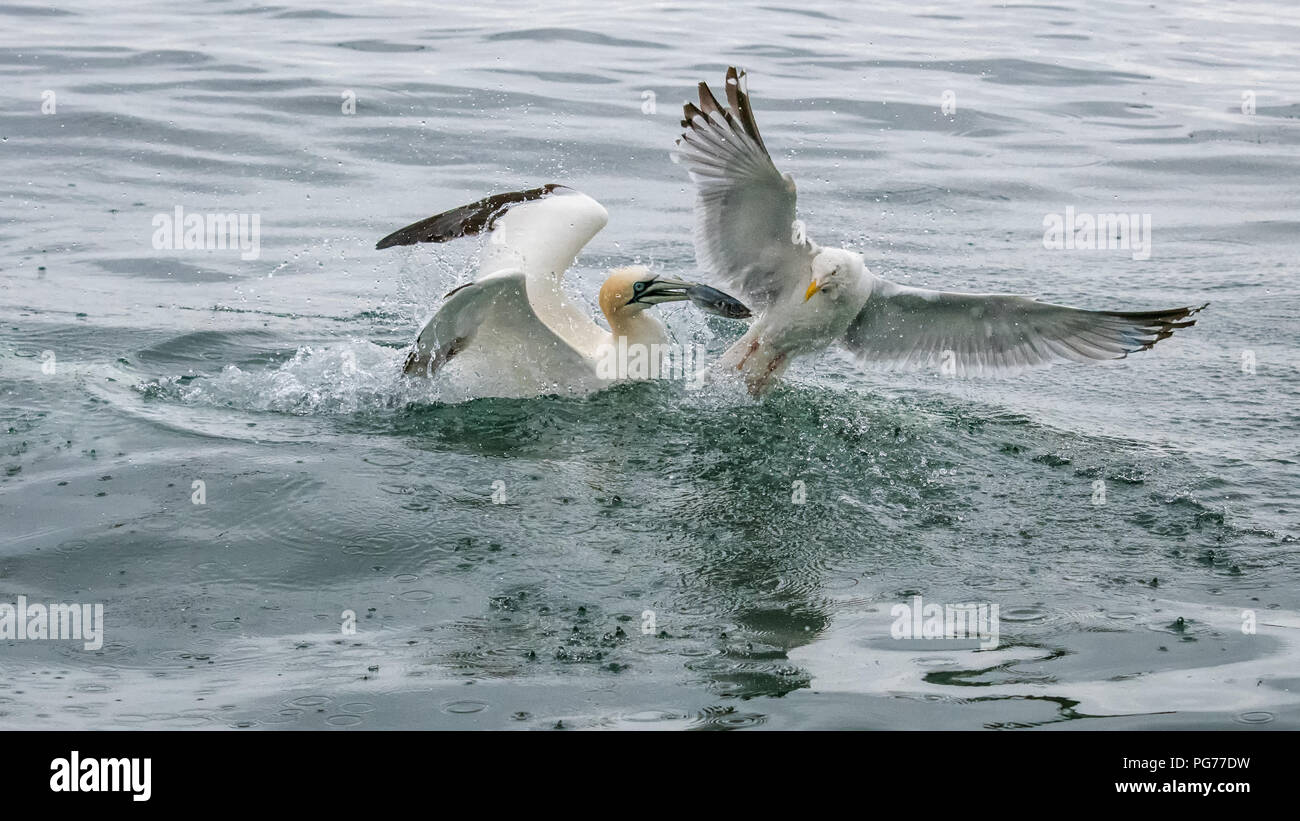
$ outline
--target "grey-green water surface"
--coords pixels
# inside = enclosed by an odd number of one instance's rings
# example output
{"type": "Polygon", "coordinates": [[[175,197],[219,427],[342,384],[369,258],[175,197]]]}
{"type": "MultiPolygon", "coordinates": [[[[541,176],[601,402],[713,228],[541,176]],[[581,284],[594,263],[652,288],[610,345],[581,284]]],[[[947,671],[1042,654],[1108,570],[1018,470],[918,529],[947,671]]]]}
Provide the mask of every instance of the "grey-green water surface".
{"type": "MultiPolygon", "coordinates": [[[[987,3],[731,4],[725,12],[683,3],[430,8],[426,3],[259,5],[236,1],[179,6],[140,2],[0,6],[0,181],[5,207],[0,220],[0,601],[102,602],[106,643],[0,640],[0,728],[677,728],[1300,727],[1300,531],[1296,265],[1300,15],[1288,2],[1007,6],[987,3]],[[1082,306],[1152,308],[1212,302],[1196,327],[1114,367],[1065,366],[1009,380],[958,383],[935,375],[865,375],[833,353],[805,364],[763,402],[669,382],[623,386],[590,398],[456,402],[397,376],[403,348],[442,293],[472,276],[475,245],[373,251],[374,240],[398,226],[491,192],[564,180],[603,201],[612,217],[568,278],[571,295],[588,307],[605,268],[635,260],[694,278],[689,183],[668,157],[683,101],[732,62],[746,66],[767,145],[800,185],[803,214],[815,239],[862,250],[874,271],[896,280],[957,290],[1023,292],[1082,306]],[[891,608],[920,594],[926,602],[998,605],[1000,647],[891,638],[891,608]],[[261,254],[155,251],[153,216],[185,210],[260,215],[261,254]],[[1044,248],[1043,217],[1065,210],[1151,214],[1152,255],[1044,248]]],[[[674,306],[663,314],[677,338],[720,352],[744,327],[674,306]]]]}

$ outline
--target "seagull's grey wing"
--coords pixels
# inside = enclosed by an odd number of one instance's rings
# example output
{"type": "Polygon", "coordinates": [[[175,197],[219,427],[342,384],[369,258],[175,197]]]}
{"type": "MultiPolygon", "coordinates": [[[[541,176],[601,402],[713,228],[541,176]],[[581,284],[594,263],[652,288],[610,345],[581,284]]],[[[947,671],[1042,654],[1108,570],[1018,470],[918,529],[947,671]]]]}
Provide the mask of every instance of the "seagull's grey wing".
{"type": "Polygon", "coordinates": [[[696,188],[694,242],[698,265],[740,292],[753,307],[764,307],[785,291],[807,287],[811,274],[811,261],[817,250],[796,220],[796,188],[792,178],[776,170],[759,134],[745,85],[745,74],[732,67],[726,74],[727,108],[720,105],[705,82],[699,84],[700,105],[686,103],[675,160],[684,163],[696,188]]]}
{"type": "Polygon", "coordinates": [[[1064,361],[1091,361],[1121,359],[1133,352],[1148,349],[1177,330],[1195,324],[1190,317],[1206,306],[1144,312],[1094,311],[1046,303],[1025,296],[943,292],[903,286],[876,277],[870,297],[841,341],[863,364],[899,368],[930,368],[956,377],[1014,373],[1026,368],[1064,361]]]}
{"type": "Polygon", "coordinates": [[[520,367],[527,366],[540,373],[583,374],[590,369],[584,357],[538,317],[529,299],[527,275],[520,268],[500,271],[449,292],[443,305],[422,329],[405,362],[404,373],[432,376],[449,360],[472,345],[483,348],[501,361],[520,367]]]}

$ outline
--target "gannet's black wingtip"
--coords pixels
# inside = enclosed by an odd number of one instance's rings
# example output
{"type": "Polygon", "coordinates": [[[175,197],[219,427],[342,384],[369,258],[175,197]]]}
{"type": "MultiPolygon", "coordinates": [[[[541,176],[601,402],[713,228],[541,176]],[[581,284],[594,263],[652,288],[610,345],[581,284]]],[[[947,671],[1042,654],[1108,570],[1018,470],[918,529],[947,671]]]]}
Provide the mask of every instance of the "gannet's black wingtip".
{"type": "Polygon", "coordinates": [[[375,248],[379,250],[395,246],[410,245],[423,242],[446,242],[460,237],[476,235],[486,230],[491,230],[494,220],[517,204],[540,199],[561,189],[568,190],[566,186],[556,183],[549,183],[538,188],[492,195],[472,203],[448,210],[404,227],[388,235],[377,242],[375,248]]]}

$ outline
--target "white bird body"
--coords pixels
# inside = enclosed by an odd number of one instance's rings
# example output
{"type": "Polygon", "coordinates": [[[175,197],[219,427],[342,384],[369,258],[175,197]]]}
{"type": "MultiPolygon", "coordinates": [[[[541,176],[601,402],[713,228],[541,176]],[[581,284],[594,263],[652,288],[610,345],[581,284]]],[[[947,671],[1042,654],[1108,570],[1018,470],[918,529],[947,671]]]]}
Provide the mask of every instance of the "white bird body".
{"type": "Polygon", "coordinates": [[[738,372],[753,392],[759,392],[763,385],[780,377],[795,358],[823,351],[842,337],[870,297],[872,279],[860,255],[838,249],[825,249],[814,260],[814,270],[830,263],[831,258],[851,266],[858,274],[846,277],[841,288],[833,289],[824,299],[808,300],[800,290],[785,290],[777,295],[768,310],[764,311],[745,334],[722,355],[712,369],[713,373],[725,376],[738,372]]]}
{"type": "MultiPolygon", "coordinates": [[[[440,368],[417,367],[411,373],[438,374],[453,395],[477,398],[490,397],[522,398],[552,394],[582,396],[631,378],[608,366],[622,339],[624,348],[639,349],[660,357],[660,362],[650,374],[662,370],[662,353],[669,341],[664,325],[646,313],[620,324],[620,334],[601,328],[566,299],[558,286],[529,279],[516,268],[482,277],[473,284],[492,294],[480,321],[453,357],[440,368]]],[[[438,313],[459,310],[449,299],[438,313]]],[[[460,318],[472,322],[479,312],[473,311],[460,318]]],[[[425,328],[434,325],[437,315],[425,328]]]]}
{"type": "Polygon", "coordinates": [[[564,294],[563,276],[587,242],[607,224],[608,213],[597,201],[571,188],[553,184],[537,189],[494,196],[423,220],[391,234],[378,243],[379,248],[423,242],[440,242],[485,231],[489,232],[475,281],[454,290],[419,334],[404,368],[411,375],[439,376],[453,394],[467,397],[525,397],[552,394],[584,395],[628,378],[648,378],[664,372],[669,340],[665,327],[644,309],[661,302],[696,299],[701,289],[722,300],[727,310],[744,310],[733,299],[703,286],[657,277],[639,265],[614,270],[601,288],[599,302],[610,328],[602,328],[564,294]],[[619,368],[630,359],[632,368],[619,368]]]}
{"type": "Polygon", "coordinates": [[[1024,368],[1069,360],[1082,362],[1123,358],[1133,351],[1144,350],[1196,321],[1188,318],[1206,306],[1145,312],[1089,311],[1014,295],[941,292],[897,284],[869,273],[861,255],[844,249],[822,248],[810,240],[796,214],[796,188],[792,177],[777,170],[759,134],[742,73],[733,67],[727,70],[725,109],[703,82],[699,84],[700,105],[686,104],[676,159],[685,163],[696,189],[694,242],[698,264],[741,292],[742,299],[762,312],[751,329],[719,359],[718,371],[739,373],[755,396],[770,388],[793,359],[838,344],[853,352],[862,364],[882,367],[935,368],[950,376],[1016,373],[1024,368]]]}
{"type": "Polygon", "coordinates": [[[555,299],[546,283],[530,282],[520,269],[514,268],[487,274],[451,296],[424,327],[406,368],[409,374],[431,376],[437,373],[450,394],[468,398],[533,396],[551,393],[584,393],[598,388],[593,364],[585,352],[593,350],[605,333],[588,319],[594,333],[589,333],[570,315],[577,312],[569,303],[555,299]],[[447,351],[441,356],[420,354],[420,349],[447,351]],[[576,338],[586,338],[586,344],[569,341],[576,338]],[[439,345],[441,339],[452,340],[448,345],[439,345]]]}
{"type": "Polygon", "coordinates": [[[537,319],[576,350],[590,352],[606,341],[610,333],[599,327],[586,312],[573,305],[564,292],[563,277],[587,243],[608,224],[608,212],[596,200],[573,189],[557,187],[553,195],[511,206],[493,221],[489,238],[480,257],[479,278],[510,269],[520,269],[528,285],[528,301],[537,319]]]}

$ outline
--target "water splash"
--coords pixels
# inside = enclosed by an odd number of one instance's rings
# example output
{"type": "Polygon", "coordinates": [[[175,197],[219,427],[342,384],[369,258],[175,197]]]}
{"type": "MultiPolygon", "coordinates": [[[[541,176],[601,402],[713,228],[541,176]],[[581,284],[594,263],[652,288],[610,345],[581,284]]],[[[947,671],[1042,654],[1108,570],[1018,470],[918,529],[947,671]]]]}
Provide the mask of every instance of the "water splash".
{"type": "Polygon", "coordinates": [[[434,388],[425,381],[404,378],[401,367],[405,351],[354,338],[346,341],[322,346],[301,346],[292,357],[278,366],[267,370],[246,370],[234,364],[227,365],[215,376],[197,379],[182,386],[174,379],[175,396],[185,402],[254,411],[286,413],[295,415],[352,414],[366,410],[398,407],[413,401],[436,399],[434,388]]]}

